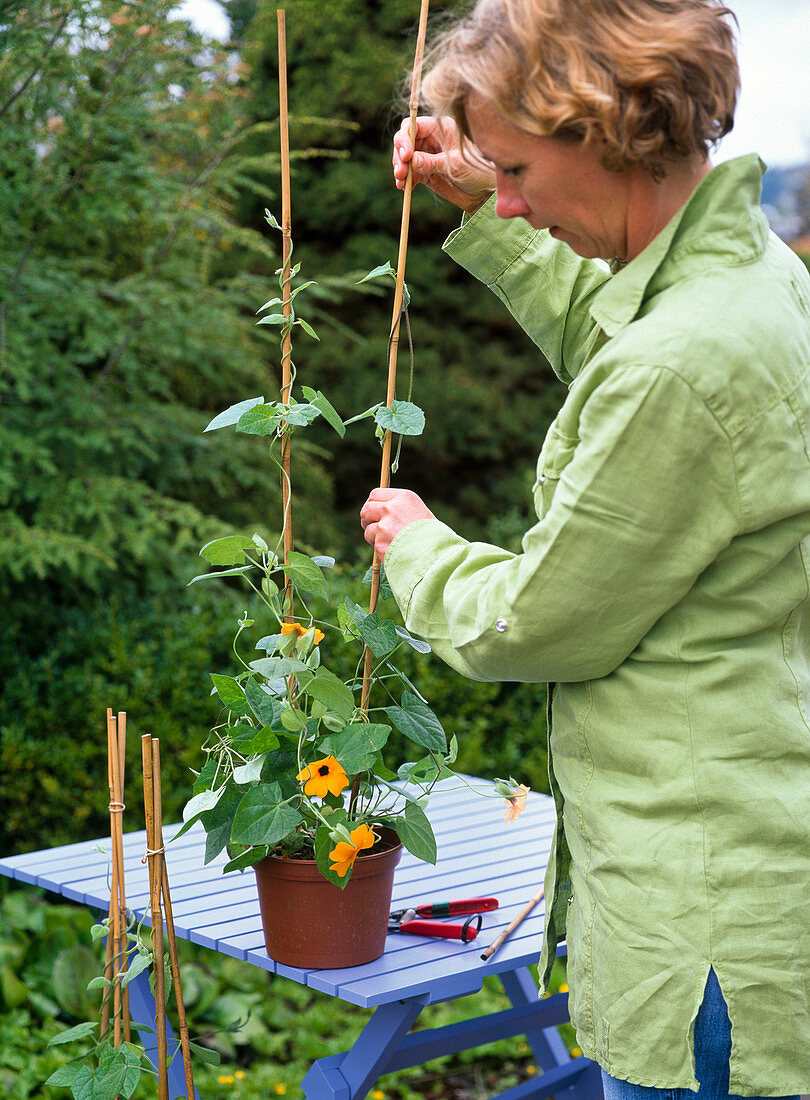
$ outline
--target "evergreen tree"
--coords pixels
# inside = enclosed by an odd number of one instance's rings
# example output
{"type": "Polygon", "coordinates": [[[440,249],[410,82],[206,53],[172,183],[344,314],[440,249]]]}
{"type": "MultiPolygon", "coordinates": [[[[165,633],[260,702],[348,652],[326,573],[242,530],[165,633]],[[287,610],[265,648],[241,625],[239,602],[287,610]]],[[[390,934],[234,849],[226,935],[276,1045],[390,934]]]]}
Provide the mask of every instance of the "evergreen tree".
{"type": "MultiPolygon", "coordinates": [[[[529,490],[537,447],[561,398],[560,388],[543,358],[488,290],[478,286],[439,250],[440,241],[460,222],[458,212],[419,187],[414,194],[408,266],[415,362],[414,400],[427,411],[426,434],[405,448],[396,482],[421,492],[438,513],[470,537],[502,537],[512,543],[530,521],[529,490]]],[[[308,270],[361,274],[395,257],[402,201],[391,176],[391,137],[407,107],[397,89],[407,87],[419,8],[416,0],[334,0],[326,13],[320,0],[287,0],[286,14],[292,147],[304,153],[293,164],[293,223],[299,254],[308,270]]],[[[387,290],[376,299],[344,300],[344,317],[352,332],[337,333],[307,357],[341,411],[361,409],[379,401],[385,373],[392,294],[387,290]]],[[[272,120],[277,114],[277,38],[275,4],[259,0],[241,51],[246,64],[247,109],[255,120],[272,120]]],[[[336,475],[337,504],[350,525],[379,471],[365,440],[343,445],[336,475]]],[[[401,341],[398,397],[407,395],[409,368],[405,333],[401,341]]],[[[245,225],[259,224],[260,204],[245,194],[240,214],[245,225]]],[[[253,0],[224,0],[223,6],[244,19],[253,0]]],[[[275,148],[273,130],[257,149],[275,148]]]]}

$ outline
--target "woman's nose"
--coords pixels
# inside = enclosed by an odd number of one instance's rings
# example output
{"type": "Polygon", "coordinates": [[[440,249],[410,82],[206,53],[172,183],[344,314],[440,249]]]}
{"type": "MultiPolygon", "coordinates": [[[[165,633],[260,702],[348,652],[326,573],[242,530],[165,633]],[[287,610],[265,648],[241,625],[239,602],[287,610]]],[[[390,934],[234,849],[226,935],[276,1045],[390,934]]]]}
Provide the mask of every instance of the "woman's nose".
{"type": "Polygon", "coordinates": [[[497,216],[506,219],[517,217],[526,216],[531,210],[523,198],[521,192],[514,179],[498,171],[496,179],[496,187],[497,191],[495,209],[497,216]]]}

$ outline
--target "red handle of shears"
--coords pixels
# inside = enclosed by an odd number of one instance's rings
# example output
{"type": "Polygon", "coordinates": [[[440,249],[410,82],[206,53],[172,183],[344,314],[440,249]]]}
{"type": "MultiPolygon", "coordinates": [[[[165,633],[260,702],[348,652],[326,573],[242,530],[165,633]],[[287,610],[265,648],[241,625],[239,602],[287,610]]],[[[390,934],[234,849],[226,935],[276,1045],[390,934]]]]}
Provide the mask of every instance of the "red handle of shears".
{"type": "Polygon", "coordinates": [[[493,911],[497,909],[499,904],[498,899],[493,897],[484,897],[441,903],[427,904],[416,906],[416,915],[421,918],[436,918],[493,911]]]}
{"type": "Polygon", "coordinates": [[[478,928],[475,923],[467,923],[463,925],[442,923],[441,921],[425,920],[411,920],[398,925],[397,930],[399,932],[435,937],[461,940],[468,942],[477,936],[478,928]]]}

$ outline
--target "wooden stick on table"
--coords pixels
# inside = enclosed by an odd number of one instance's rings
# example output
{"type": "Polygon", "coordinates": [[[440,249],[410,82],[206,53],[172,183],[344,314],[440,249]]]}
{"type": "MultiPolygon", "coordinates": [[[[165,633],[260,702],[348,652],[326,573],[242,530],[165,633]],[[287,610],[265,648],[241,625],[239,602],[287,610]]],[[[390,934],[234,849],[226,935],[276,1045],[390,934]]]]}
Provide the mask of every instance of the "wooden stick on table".
{"type": "Polygon", "coordinates": [[[540,889],[525,906],[509,925],[504,929],[481,955],[481,959],[485,961],[489,959],[499,948],[514,930],[518,927],[544,895],[544,887],[540,889]]]}

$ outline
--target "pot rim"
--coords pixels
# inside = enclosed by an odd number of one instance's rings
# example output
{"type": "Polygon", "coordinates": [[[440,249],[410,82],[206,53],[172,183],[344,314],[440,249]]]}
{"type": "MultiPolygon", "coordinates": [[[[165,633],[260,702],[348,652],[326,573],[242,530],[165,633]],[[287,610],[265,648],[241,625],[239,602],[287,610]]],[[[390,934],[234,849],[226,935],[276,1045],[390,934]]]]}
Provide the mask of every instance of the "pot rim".
{"type": "MultiPolygon", "coordinates": [[[[359,852],[352,871],[352,878],[373,874],[378,863],[384,861],[393,859],[397,865],[404,847],[395,830],[387,826],[382,826],[380,839],[389,840],[388,846],[379,851],[364,850],[359,852]]],[[[285,877],[285,870],[289,872],[289,877],[297,877],[308,868],[317,869],[317,862],[314,857],[302,858],[283,857],[270,854],[252,866],[257,873],[260,868],[277,876],[285,877]]],[[[318,878],[328,885],[334,885],[327,880],[318,869],[318,878]]]]}

